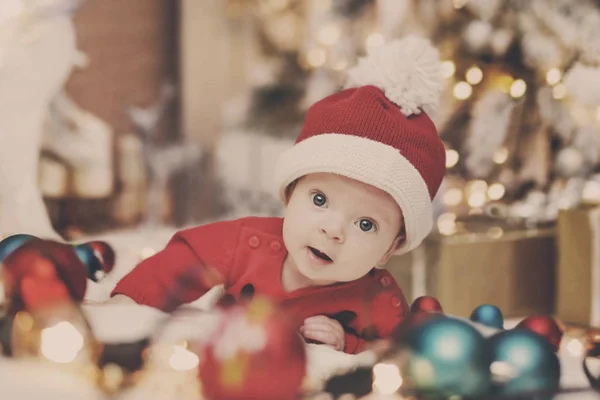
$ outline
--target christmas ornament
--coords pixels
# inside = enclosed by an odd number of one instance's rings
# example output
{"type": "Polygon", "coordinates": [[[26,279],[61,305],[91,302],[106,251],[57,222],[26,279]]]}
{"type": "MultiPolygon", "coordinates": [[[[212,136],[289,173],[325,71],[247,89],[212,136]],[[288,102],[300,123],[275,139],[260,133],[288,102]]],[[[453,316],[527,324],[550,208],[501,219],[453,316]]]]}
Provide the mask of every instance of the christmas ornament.
{"type": "Polygon", "coordinates": [[[447,317],[437,316],[407,331],[401,341],[400,346],[407,353],[405,363],[399,366],[403,373],[403,388],[425,395],[442,396],[479,396],[485,394],[490,386],[489,368],[490,364],[490,356],[484,337],[470,324],[457,319],[447,317]]]}
{"type": "Polygon", "coordinates": [[[550,344],[538,335],[523,329],[518,329],[500,332],[489,339],[489,344],[492,355],[491,373],[494,384],[494,392],[500,395],[525,395],[529,398],[536,399],[550,399],[559,388],[560,370],[559,360],[550,344]]]}
{"type": "Polygon", "coordinates": [[[429,313],[443,313],[442,307],[439,301],[435,298],[431,296],[422,296],[416,299],[415,299],[410,308],[411,313],[418,313],[422,312],[429,313]]]}
{"type": "Polygon", "coordinates": [[[67,299],[77,302],[83,301],[87,286],[85,267],[78,258],[70,245],[47,240],[33,240],[24,244],[6,258],[3,263],[3,281],[8,312],[11,316],[18,311],[35,309],[39,306],[47,306],[50,300],[62,300],[67,299]]]}
{"type": "Polygon", "coordinates": [[[585,355],[583,359],[583,369],[586,376],[592,388],[597,391],[600,391],[600,376],[596,368],[592,368],[597,362],[600,355],[600,342],[598,342],[599,337],[593,337],[589,342],[586,347],[585,351],[585,355]]]}
{"type": "Polygon", "coordinates": [[[553,317],[544,315],[538,315],[536,316],[531,316],[524,319],[514,328],[517,329],[525,329],[541,336],[552,345],[554,351],[558,351],[563,336],[564,330],[561,328],[553,317]]]}
{"type": "Polygon", "coordinates": [[[25,243],[31,240],[37,239],[35,236],[26,234],[17,234],[6,237],[0,242],[0,263],[13,252],[25,243]]]}
{"type": "Polygon", "coordinates": [[[221,325],[211,340],[204,344],[200,352],[199,376],[202,383],[204,394],[207,398],[241,400],[246,399],[287,400],[296,399],[304,378],[306,365],[305,344],[292,323],[278,309],[270,300],[262,296],[256,296],[244,305],[236,305],[222,311],[221,325]]]}
{"type": "Polygon", "coordinates": [[[493,305],[489,304],[485,304],[476,308],[472,313],[470,317],[471,321],[490,327],[500,329],[504,329],[504,321],[503,316],[501,310],[497,307],[493,305]]]}
{"type": "Polygon", "coordinates": [[[114,266],[115,260],[115,253],[111,246],[105,242],[99,241],[93,241],[80,244],[75,246],[75,252],[78,257],[85,266],[87,273],[87,277],[93,281],[97,282],[103,279],[105,275],[111,272],[114,266]]]}

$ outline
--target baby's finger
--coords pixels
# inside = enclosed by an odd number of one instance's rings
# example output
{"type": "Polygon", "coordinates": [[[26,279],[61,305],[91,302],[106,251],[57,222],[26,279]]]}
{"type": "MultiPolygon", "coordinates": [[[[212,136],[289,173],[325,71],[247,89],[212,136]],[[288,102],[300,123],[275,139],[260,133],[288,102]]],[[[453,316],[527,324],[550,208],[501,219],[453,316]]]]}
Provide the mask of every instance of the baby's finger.
{"type": "Polygon", "coordinates": [[[330,321],[331,319],[323,315],[316,315],[306,318],[304,321],[305,324],[309,323],[313,323],[326,322],[330,321]]]}
{"type": "Polygon", "coordinates": [[[318,315],[316,316],[310,317],[304,320],[304,324],[306,325],[311,324],[326,324],[337,331],[341,332],[343,335],[343,329],[341,325],[338,321],[335,320],[322,315],[318,315]]]}
{"type": "Polygon", "coordinates": [[[335,336],[341,340],[343,336],[343,330],[337,328],[326,322],[314,322],[303,325],[300,329],[300,332],[303,332],[308,329],[332,332],[335,336]]]}
{"type": "Polygon", "coordinates": [[[331,331],[327,331],[310,329],[304,329],[303,335],[306,339],[310,339],[318,341],[325,344],[330,345],[337,348],[337,340],[335,336],[331,331]]]}
{"type": "Polygon", "coordinates": [[[306,326],[300,333],[305,334],[308,332],[321,332],[333,338],[328,344],[333,344],[337,349],[344,341],[344,333],[332,329],[327,324],[319,325],[314,325],[306,326]]]}

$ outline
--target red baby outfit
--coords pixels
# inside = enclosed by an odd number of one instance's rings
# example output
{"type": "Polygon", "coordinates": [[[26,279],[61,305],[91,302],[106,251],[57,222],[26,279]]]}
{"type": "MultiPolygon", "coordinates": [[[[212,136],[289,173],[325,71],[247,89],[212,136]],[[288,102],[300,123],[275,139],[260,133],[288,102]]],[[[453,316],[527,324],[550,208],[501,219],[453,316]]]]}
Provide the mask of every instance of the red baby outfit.
{"type": "Polygon", "coordinates": [[[118,283],[112,294],[126,295],[138,303],[169,311],[181,304],[191,302],[202,296],[215,284],[223,283],[227,294],[239,300],[257,293],[270,296],[282,306],[285,312],[295,316],[299,328],[305,318],[317,315],[325,315],[341,323],[345,331],[345,352],[354,354],[362,351],[370,340],[388,336],[408,312],[408,305],[403,293],[390,273],[384,270],[374,269],[358,280],[326,286],[304,288],[290,292],[285,291],[281,283],[282,266],[287,253],[282,237],[282,218],[247,217],[242,219],[214,223],[178,232],[162,251],[143,261],[118,283]],[[168,301],[168,295],[177,297],[168,301]]]}

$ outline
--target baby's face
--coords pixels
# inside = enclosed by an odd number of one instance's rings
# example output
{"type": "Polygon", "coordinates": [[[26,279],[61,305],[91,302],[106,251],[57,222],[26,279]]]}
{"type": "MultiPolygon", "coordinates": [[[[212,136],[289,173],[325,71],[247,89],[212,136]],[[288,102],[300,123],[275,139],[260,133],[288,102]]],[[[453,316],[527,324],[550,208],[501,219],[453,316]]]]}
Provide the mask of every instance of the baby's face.
{"type": "Polygon", "coordinates": [[[385,261],[396,248],[398,235],[403,222],[402,214],[397,204],[389,194],[377,188],[352,179],[329,173],[318,173],[308,175],[299,180],[292,192],[286,208],[283,229],[283,238],[293,264],[300,273],[317,285],[352,281],[365,275],[376,265],[385,261]]]}

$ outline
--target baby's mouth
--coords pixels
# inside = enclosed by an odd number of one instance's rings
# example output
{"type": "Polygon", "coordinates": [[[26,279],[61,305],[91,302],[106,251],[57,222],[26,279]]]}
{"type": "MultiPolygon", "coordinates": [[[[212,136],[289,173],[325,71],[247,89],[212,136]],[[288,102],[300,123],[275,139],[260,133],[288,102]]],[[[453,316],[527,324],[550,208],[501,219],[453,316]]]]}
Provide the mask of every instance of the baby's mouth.
{"type": "Polygon", "coordinates": [[[309,250],[318,258],[324,261],[329,262],[333,262],[333,260],[326,254],[322,252],[315,248],[308,246],[309,250]]]}

